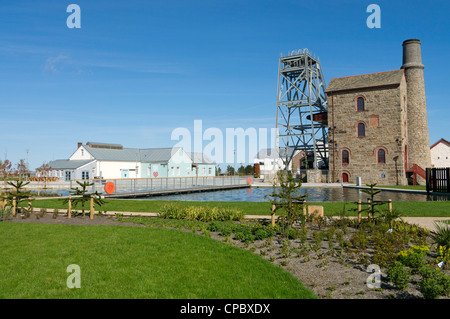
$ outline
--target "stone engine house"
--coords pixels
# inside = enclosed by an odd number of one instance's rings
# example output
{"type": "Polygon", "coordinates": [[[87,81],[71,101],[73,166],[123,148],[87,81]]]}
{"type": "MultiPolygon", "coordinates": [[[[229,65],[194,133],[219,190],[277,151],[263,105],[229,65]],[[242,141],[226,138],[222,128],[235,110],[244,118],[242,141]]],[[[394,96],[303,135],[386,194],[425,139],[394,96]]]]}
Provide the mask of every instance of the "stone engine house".
{"type": "Polygon", "coordinates": [[[398,70],[332,79],[326,89],[328,107],[329,175],[332,182],[338,181],[355,183],[359,176],[363,184],[376,183],[380,185],[388,185],[425,184],[425,168],[431,167],[431,159],[423,71],[424,67],[422,63],[420,41],[416,39],[403,41],[403,66],[398,70]]]}

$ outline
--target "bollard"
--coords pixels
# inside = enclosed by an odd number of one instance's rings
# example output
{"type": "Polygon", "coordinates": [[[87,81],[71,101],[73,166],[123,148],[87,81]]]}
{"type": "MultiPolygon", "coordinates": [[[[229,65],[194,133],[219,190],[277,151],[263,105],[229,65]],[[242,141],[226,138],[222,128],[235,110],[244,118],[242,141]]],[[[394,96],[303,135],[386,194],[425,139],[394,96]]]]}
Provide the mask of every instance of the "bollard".
{"type": "Polygon", "coordinates": [[[392,200],[390,199],[389,198],[388,203],[389,212],[392,213],[392,200]]]}

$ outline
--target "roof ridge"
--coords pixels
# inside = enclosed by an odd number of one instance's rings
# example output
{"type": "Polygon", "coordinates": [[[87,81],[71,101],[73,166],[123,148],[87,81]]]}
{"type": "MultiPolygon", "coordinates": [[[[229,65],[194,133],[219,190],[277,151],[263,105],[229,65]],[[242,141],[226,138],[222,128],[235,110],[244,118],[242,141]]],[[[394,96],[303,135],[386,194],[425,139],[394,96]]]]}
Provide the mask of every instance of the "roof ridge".
{"type": "Polygon", "coordinates": [[[337,79],[343,79],[353,77],[363,76],[368,75],[379,74],[393,72],[400,71],[404,72],[404,70],[402,69],[395,69],[397,70],[384,71],[380,72],[368,73],[363,74],[355,75],[340,77],[333,78],[330,80],[337,79]]]}

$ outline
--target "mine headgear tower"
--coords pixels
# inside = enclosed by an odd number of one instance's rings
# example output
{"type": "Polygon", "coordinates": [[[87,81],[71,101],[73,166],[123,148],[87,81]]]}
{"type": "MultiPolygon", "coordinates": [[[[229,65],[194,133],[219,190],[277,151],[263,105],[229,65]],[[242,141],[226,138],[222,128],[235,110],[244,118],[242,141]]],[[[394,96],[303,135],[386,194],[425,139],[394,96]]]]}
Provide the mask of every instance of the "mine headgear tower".
{"type": "Polygon", "coordinates": [[[278,131],[278,138],[279,154],[287,170],[294,155],[299,151],[314,154],[314,168],[318,168],[319,159],[324,165],[328,164],[327,112],[327,100],[324,92],[326,86],[319,60],[309,54],[308,49],[292,51],[290,55],[279,58],[276,127],[278,131]]]}

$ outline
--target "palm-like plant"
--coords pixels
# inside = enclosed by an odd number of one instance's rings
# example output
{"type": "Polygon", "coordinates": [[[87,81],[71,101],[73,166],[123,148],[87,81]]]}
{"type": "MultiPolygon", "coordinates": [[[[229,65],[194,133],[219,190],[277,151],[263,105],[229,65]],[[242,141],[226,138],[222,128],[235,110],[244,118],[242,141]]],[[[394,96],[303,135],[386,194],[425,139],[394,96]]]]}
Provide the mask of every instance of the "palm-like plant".
{"type": "Polygon", "coordinates": [[[450,251],[450,225],[448,224],[436,222],[434,224],[435,226],[435,230],[431,231],[430,235],[433,243],[434,244],[438,247],[443,247],[444,250],[447,255],[450,251]]]}
{"type": "Polygon", "coordinates": [[[7,184],[13,187],[12,188],[12,189],[1,195],[1,199],[6,200],[8,206],[12,206],[12,203],[15,198],[16,202],[16,208],[18,213],[24,212],[25,208],[21,207],[20,204],[21,202],[26,200],[27,199],[31,196],[31,191],[27,190],[27,191],[22,188],[30,183],[28,182],[27,182],[19,180],[20,181],[12,182],[8,182],[7,184]]]}
{"type": "Polygon", "coordinates": [[[375,195],[376,195],[382,192],[382,190],[374,190],[374,187],[378,184],[376,183],[374,184],[367,184],[365,185],[371,188],[369,189],[361,189],[361,191],[369,195],[370,197],[370,204],[371,202],[370,208],[368,212],[372,217],[373,218],[376,211],[378,211],[376,208],[376,206],[381,205],[387,203],[385,202],[380,202],[382,201],[375,202],[374,199],[375,195]]]}
{"type": "MultiPolygon", "coordinates": [[[[94,197],[94,205],[101,206],[106,202],[101,198],[101,194],[97,191],[93,193],[88,193],[87,188],[95,184],[87,181],[83,182],[76,181],[81,188],[77,187],[71,189],[72,203],[75,207],[79,204],[81,204],[82,212],[83,216],[85,216],[85,204],[90,201],[92,194],[94,197]]],[[[62,199],[65,204],[68,204],[69,198],[62,199]]]]}

